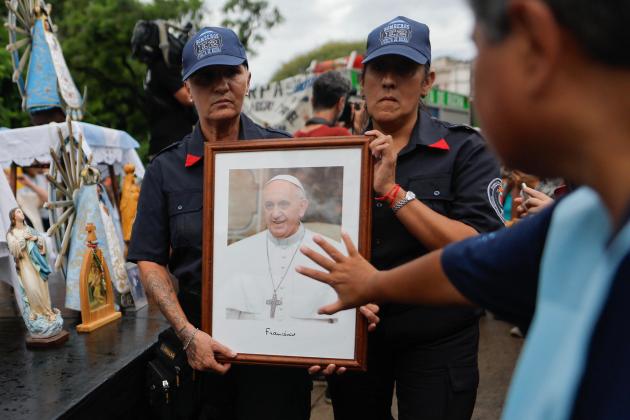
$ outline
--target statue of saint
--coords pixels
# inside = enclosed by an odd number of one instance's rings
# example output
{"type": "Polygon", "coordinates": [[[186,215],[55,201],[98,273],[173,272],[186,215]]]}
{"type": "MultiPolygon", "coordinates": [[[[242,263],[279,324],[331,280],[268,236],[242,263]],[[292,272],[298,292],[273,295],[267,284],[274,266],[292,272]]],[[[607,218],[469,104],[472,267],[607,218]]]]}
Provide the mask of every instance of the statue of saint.
{"type": "Polygon", "coordinates": [[[9,216],[11,225],[7,233],[7,242],[11,254],[15,259],[19,277],[21,290],[17,290],[16,294],[23,304],[23,318],[32,337],[37,338],[44,338],[54,336],[62,331],[63,321],[58,309],[52,308],[48,284],[48,279],[51,269],[45,257],[46,251],[45,240],[41,233],[26,224],[24,214],[20,208],[15,208],[10,211],[9,216]]]}
{"type": "Polygon", "coordinates": [[[131,237],[132,227],[135,220],[140,190],[140,186],[136,183],[135,176],[135,165],[131,164],[126,164],[124,167],[125,176],[123,182],[120,205],[121,221],[124,242],[128,242],[131,237]]]}

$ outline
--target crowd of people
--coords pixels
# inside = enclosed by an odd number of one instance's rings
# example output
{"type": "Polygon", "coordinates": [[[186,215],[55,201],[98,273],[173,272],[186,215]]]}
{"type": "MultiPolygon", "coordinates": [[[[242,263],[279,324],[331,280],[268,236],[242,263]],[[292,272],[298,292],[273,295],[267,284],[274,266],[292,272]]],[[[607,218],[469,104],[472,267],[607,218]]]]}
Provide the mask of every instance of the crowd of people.
{"type": "MultiPolygon", "coordinates": [[[[622,334],[627,317],[630,268],[630,227],[628,222],[630,131],[624,117],[630,103],[630,48],[622,29],[630,19],[630,7],[621,1],[470,0],[476,19],[474,39],[478,49],[475,76],[475,101],[487,142],[476,129],[434,119],[421,105],[434,81],[428,26],[401,15],[369,31],[361,81],[364,102],[353,108],[354,125],[343,128],[338,122],[351,86],[338,72],[323,73],[313,86],[313,116],[295,137],[345,136],[351,133],[369,135],[374,167],[370,263],[360,255],[347,235],[343,233],[346,255],[316,234],[312,239],[321,249],[299,248],[323,270],[298,266],[295,271],[332,286],[340,298],[319,310],[323,315],[358,306],[370,325],[367,372],[348,372],[333,365],[306,368],[230,365],[235,353],[200,329],[204,143],[236,140],[290,138],[291,134],[257,125],[241,111],[252,78],[245,49],[235,33],[223,27],[202,28],[185,44],[182,60],[183,90],[172,88],[184,103],[192,103],[199,118],[191,133],[156,153],[144,179],[127,259],[138,263],[143,285],[172,326],[193,369],[203,373],[196,419],[309,419],[312,373],[327,374],[335,419],[390,419],[394,391],[400,419],[469,419],[473,412],[479,380],[477,361],[480,316],[484,307],[515,325],[528,337],[510,392],[504,415],[507,419],[565,419],[624,418],[630,409],[627,400],[630,340],[622,334]],[[179,291],[172,286],[171,273],[178,279],[179,291]]],[[[298,224],[273,236],[286,239],[300,232],[298,224]]]]}

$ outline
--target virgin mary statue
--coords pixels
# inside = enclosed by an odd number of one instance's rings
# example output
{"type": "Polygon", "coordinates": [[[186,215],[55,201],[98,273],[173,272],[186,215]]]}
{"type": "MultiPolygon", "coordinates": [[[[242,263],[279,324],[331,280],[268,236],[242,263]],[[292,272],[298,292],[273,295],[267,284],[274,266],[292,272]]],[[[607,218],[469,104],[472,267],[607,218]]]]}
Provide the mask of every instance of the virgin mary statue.
{"type": "Polygon", "coordinates": [[[15,208],[10,211],[9,216],[11,224],[7,236],[8,249],[16,261],[20,282],[20,290],[16,291],[23,304],[23,317],[27,327],[32,336],[38,338],[44,338],[53,336],[61,332],[63,321],[58,309],[52,308],[48,284],[48,276],[52,272],[45,257],[45,240],[40,233],[25,223],[23,211],[19,208],[15,208]]]}

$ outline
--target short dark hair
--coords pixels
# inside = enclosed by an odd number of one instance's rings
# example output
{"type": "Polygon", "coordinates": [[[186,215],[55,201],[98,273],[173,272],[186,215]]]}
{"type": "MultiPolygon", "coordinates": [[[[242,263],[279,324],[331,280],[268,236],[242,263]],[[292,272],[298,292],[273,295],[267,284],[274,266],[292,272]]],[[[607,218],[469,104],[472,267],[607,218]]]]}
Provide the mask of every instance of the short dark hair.
{"type": "Polygon", "coordinates": [[[322,74],[315,81],[313,85],[313,98],[312,100],[313,108],[317,110],[325,109],[329,109],[336,105],[340,98],[344,97],[351,91],[351,85],[349,80],[343,76],[340,72],[332,70],[322,74]]]}
{"type": "MultiPolygon", "coordinates": [[[[595,60],[608,65],[620,67],[630,67],[630,38],[627,33],[627,26],[630,21],[630,0],[542,0],[549,6],[560,25],[570,32],[586,53],[595,60]]],[[[468,0],[477,20],[491,41],[501,41],[510,31],[507,15],[508,0],[468,0]]]]}

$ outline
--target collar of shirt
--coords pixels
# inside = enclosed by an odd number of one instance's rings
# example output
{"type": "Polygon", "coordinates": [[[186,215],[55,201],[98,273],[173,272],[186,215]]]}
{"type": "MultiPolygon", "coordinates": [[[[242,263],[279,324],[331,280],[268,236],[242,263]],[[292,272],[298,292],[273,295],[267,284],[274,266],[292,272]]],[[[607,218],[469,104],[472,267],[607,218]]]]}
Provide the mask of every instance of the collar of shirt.
{"type": "MultiPolygon", "coordinates": [[[[205,139],[201,130],[199,120],[195,125],[192,134],[186,141],[185,167],[190,167],[196,165],[203,159],[205,139]]],[[[241,112],[239,120],[239,131],[238,140],[259,139],[265,137],[260,128],[248,117],[241,112]]]]}
{"type": "Polygon", "coordinates": [[[304,226],[305,225],[301,224],[296,232],[290,236],[286,238],[277,238],[272,235],[269,231],[267,236],[270,242],[275,245],[285,248],[296,244],[301,241],[304,235],[304,226]]]}
{"type": "MultiPolygon", "coordinates": [[[[418,110],[418,117],[411,134],[408,144],[399,152],[399,157],[414,151],[418,146],[447,151],[451,149],[445,139],[449,131],[448,128],[435,119],[426,111],[418,110]]],[[[371,120],[366,131],[370,130],[373,126],[371,120]]]]}
{"type": "Polygon", "coordinates": [[[438,122],[425,111],[420,110],[418,113],[418,117],[415,125],[410,137],[408,144],[400,151],[399,155],[405,155],[420,146],[447,151],[451,149],[450,148],[445,138],[448,133],[448,128],[438,122]]]}

